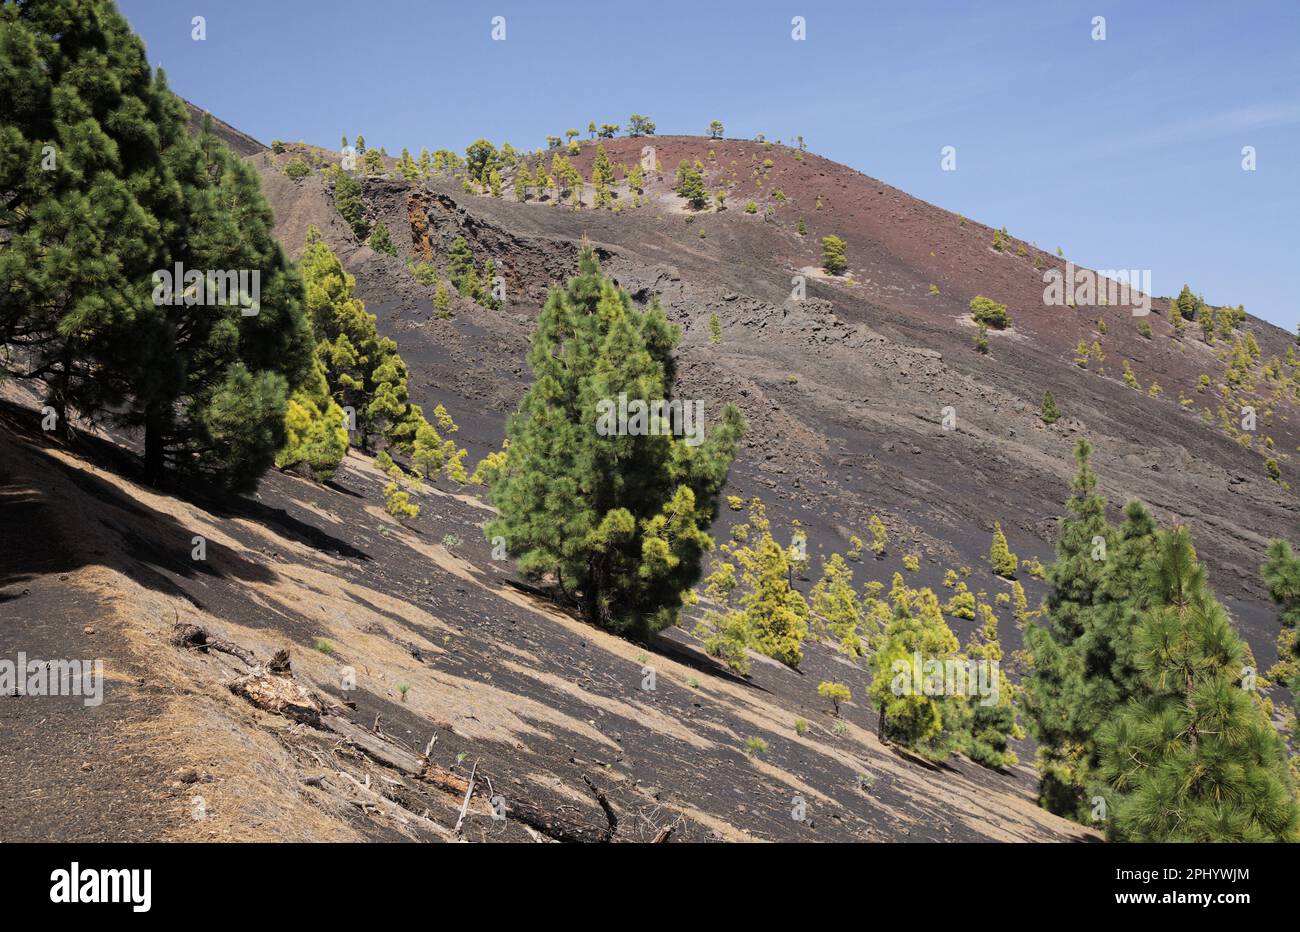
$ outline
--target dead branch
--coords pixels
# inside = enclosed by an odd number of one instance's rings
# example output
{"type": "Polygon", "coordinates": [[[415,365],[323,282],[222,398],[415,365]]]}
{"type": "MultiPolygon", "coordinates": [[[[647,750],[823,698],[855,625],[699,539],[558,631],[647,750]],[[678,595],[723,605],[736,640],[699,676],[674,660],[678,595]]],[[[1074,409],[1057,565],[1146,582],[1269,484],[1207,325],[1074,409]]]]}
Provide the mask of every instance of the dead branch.
{"type": "Polygon", "coordinates": [[[197,625],[176,621],[170,640],[174,646],[206,652],[213,650],[235,656],[251,668],[259,666],[257,659],[251,652],[222,638],[209,636],[203,628],[197,625]]]}
{"type": "Polygon", "coordinates": [[[345,771],[339,770],[339,775],[351,783],[354,791],[361,799],[353,800],[354,804],[370,805],[385,812],[403,826],[414,824],[419,827],[431,832],[443,840],[450,842],[460,841],[457,835],[436,822],[415,813],[396,802],[372,790],[345,771]]]}
{"type": "Polygon", "coordinates": [[[435,731],[432,735],[423,753],[418,760],[417,765],[420,769],[421,773],[429,765],[432,750],[438,739],[438,733],[435,731]]]}
{"type": "Polygon", "coordinates": [[[469,806],[470,800],[473,794],[475,783],[475,778],[477,771],[478,761],[476,760],[469,778],[466,792],[454,830],[456,835],[460,837],[464,819],[469,806]]]}
{"type": "Polygon", "coordinates": [[[595,796],[606,816],[608,824],[608,830],[603,840],[607,842],[611,840],[617,830],[618,820],[612,807],[605,795],[590,778],[584,775],[583,780],[595,796]]]}

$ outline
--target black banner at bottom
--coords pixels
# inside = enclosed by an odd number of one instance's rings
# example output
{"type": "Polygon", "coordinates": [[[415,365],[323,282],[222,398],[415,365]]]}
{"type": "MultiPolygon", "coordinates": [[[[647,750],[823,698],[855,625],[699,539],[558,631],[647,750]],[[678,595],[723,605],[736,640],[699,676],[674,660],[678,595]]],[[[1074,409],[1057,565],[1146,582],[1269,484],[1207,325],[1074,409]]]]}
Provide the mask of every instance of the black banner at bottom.
{"type": "Polygon", "coordinates": [[[0,845],[0,887],[10,910],[110,916],[129,922],[160,917],[244,917],[271,904],[282,919],[369,919],[430,900],[532,917],[590,895],[631,905],[669,884],[679,895],[697,887],[691,918],[715,901],[720,916],[733,917],[741,902],[757,906],[773,895],[810,906],[822,898],[801,896],[820,885],[856,896],[887,897],[903,910],[909,902],[932,918],[935,911],[1041,905],[1083,916],[1103,911],[1202,910],[1225,919],[1235,910],[1259,906],[1281,909],[1293,901],[1295,872],[1289,851],[1280,846],[960,845],[807,845],[801,846],[619,845],[603,851],[596,846],[522,845],[108,845],[0,845]],[[718,877],[729,893],[718,897],[718,877]],[[769,878],[756,888],[752,878],[769,878]]]}

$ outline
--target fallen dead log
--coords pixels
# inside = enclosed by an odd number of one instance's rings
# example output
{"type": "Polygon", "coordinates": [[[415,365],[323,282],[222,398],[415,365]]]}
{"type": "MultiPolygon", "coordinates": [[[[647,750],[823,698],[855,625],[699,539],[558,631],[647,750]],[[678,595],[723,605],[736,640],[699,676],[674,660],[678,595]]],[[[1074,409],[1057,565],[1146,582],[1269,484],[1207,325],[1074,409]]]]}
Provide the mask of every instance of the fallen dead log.
{"type": "Polygon", "coordinates": [[[322,715],[321,727],[341,736],[372,759],[414,777],[419,777],[423,766],[419,756],[399,746],[370,730],[357,725],[347,718],[334,714],[322,715]]]}
{"type": "MultiPolygon", "coordinates": [[[[551,811],[523,797],[511,797],[500,793],[505,802],[504,810],[507,819],[514,819],[558,841],[581,843],[594,843],[607,841],[607,828],[594,826],[561,810],[551,811]]],[[[451,794],[463,796],[469,791],[469,780],[460,775],[433,765],[428,765],[418,777],[422,781],[451,794]]]]}
{"type": "MultiPolygon", "coordinates": [[[[253,668],[259,665],[255,655],[238,645],[218,637],[209,636],[203,628],[197,625],[177,621],[174,625],[170,641],[174,646],[206,652],[213,650],[234,656],[253,668]]],[[[287,651],[284,658],[287,665],[287,651]]]]}
{"type": "MultiPolygon", "coordinates": [[[[293,677],[287,650],[278,651],[267,666],[260,664],[252,653],[223,639],[209,637],[200,626],[176,622],[171,643],[186,649],[217,650],[236,656],[250,666],[251,671],[230,681],[229,689],[257,707],[338,735],[371,760],[467,800],[472,796],[470,780],[432,764],[427,756],[435,743],[431,740],[423,756],[400,746],[381,733],[360,726],[339,714],[340,708],[317,697],[297,683],[293,677]]],[[[571,814],[575,807],[565,805],[551,810],[523,797],[503,796],[505,815],[559,842],[596,843],[615,841],[618,819],[607,798],[589,778],[583,777],[605,815],[605,826],[598,826],[571,814]]]]}
{"type": "Polygon", "coordinates": [[[462,841],[457,835],[441,825],[422,815],[415,813],[396,802],[366,786],[345,771],[340,770],[338,775],[348,780],[359,799],[353,801],[370,805],[383,811],[402,825],[415,825],[432,833],[444,841],[451,842],[462,841]]]}
{"type": "Polygon", "coordinates": [[[259,667],[249,673],[235,678],[228,685],[230,690],[260,708],[318,728],[321,727],[321,706],[310,693],[290,677],[275,674],[259,667]]]}
{"type": "MultiPolygon", "coordinates": [[[[469,791],[469,779],[429,763],[427,759],[402,748],[341,716],[329,714],[322,717],[322,727],[338,734],[376,762],[390,767],[459,797],[465,797],[469,791]]],[[[576,842],[599,842],[612,840],[613,830],[608,827],[602,829],[580,821],[562,812],[549,812],[528,799],[507,797],[503,795],[507,819],[514,818],[558,840],[576,842]]]]}

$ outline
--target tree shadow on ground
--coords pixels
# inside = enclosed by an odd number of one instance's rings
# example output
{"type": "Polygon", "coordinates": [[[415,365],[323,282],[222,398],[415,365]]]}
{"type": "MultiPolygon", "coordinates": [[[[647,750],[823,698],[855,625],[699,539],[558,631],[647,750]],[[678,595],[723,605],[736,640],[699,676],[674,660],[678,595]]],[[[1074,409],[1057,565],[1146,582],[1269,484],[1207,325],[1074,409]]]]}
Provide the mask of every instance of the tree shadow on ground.
{"type": "MultiPolygon", "coordinates": [[[[134,481],[140,466],[135,455],[108,440],[82,433],[71,450],[60,439],[38,429],[36,412],[11,403],[0,401],[0,590],[42,575],[68,573],[95,563],[117,570],[152,589],[176,596],[180,589],[166,574],[191,579],[202,575],[267,583],[277,578],[273,569],[213,540],[205,540],[206,560],[192,559],[197,531],[184,526],[176,517],[145,505],[109,480],[48,454],[55,449],[68,451],[103,471],[134,481]],[[96,538],[104,529],[114,534],[119,542],[99,544],[96,538]]],[[[370,559],[363,551],[275,508],[215,488],[174,483],[166,493],[223,519],[253,521],[278,535],[300,542],[313,549],[363,561],[370,559]]],[[[0,593],[0,602],[21,597],[21,592],[0,593]]]]}

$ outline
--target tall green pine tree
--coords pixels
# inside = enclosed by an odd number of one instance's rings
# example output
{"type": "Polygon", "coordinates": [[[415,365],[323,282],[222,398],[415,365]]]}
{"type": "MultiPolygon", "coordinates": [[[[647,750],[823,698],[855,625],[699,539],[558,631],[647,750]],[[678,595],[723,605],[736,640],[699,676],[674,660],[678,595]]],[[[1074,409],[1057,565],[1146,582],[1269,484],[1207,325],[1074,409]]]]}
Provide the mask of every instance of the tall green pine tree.
{"type": "Polygon", "coordinates": [[[1075,451],[1078,469],[1057,540],[1056,559],[1047,571],[1049,589],[1045,626],[1028,625],[1023,636],[1034,663],[1022,684],[1027,728],[1038,744],[1037,763],[1040,775],[1039,800],[1050,811],[1084,820],[1088,814],[1085,798],[1088,735],[1079,721],[1079,694],[1084,676],[1081,654],[1071,647],[1087,630],[1094,607],[1102,598],[1104,560],[1115,544],[1115,531],[1106,518],[1106,500],[1097,491],[1097,478],[1089,463],[1091,447],[1081,440],[1075,451]]]}
{"type": "Polygon", "coordinates": [[[1134,650],[1144,692],[1099,730],[1100,774],[1108,804],[1107,835],[1113,840],[1141,842],[1251,842],[1300,840],[1300,809],[1286,762],[1284,746],[1253,690],[1242,689],[1243,645],[1210,589],[1185,527],[1160,534],[1158,558],[1151,566],[1146,584],[1152,601],[1136,632],[1134,650]]]}
{"type": "Polygon", "coordinates": [[[487,527],[488,537],[502,535],[523,572],[535,577],[552,577],[560,592],[575,602],[591,622],[641,636],[675,623],[683,594],[700,578],[702,556],[713,544],[707,533],[743,426],[739,412],[727,405],[707,440],[697,447],[670,433],[598,432],[602,401],[615,401],[622,392],[631,400],[671,400],[676,368],[671,354],[680,334],[656,304],[643,312],[634,309],[630,296],[602,274],[591,247],[582,247],[577,274],[550,295],[540,314],[529,357],[535,380],[507,425],[508,467],[491,486],[490,497],[501,516],[487,527]]]}

